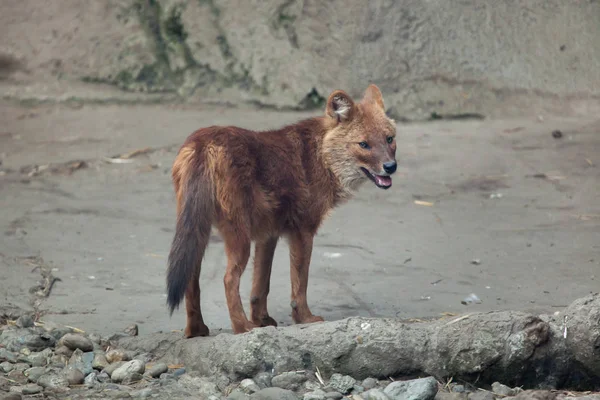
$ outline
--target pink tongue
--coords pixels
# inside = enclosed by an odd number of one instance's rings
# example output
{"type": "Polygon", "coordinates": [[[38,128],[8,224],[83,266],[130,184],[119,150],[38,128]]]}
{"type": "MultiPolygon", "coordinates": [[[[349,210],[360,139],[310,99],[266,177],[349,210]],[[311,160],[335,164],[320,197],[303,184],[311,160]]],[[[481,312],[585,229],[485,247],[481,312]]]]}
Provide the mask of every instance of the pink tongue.
{"type": "Polygon", "coordinates": [[[375,179],[377,184],[381,186],[389,186],[392,184],[392,180],[390,176],[382,176],[374,175],[375,179]]]}

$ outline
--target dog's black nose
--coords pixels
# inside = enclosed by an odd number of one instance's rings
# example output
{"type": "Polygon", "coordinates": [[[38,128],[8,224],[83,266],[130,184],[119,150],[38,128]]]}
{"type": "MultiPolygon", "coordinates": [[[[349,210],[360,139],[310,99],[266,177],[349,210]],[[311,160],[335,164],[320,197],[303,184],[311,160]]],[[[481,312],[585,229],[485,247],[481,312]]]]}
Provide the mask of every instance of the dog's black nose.
{"type": "Polygon", "coordinates": [[[386,173],[391,174],[395,172],[397,168],[397,163],[394,161],[390,162],[387,162],[383,164],[383,168],[386,173]]]}

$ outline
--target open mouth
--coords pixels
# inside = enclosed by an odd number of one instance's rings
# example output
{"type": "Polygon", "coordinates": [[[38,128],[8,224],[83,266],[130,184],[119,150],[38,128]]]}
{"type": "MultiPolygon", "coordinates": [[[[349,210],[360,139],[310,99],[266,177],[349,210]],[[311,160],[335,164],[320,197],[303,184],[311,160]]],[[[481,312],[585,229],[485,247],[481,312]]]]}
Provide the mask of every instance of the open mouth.
{"type": "Polygon", "coordinates": [[[384,189],[389,189],[392,185],[392,181],[391,176],[385,176],[377,175],[373,174],[370,172],[365,168],[361,167],[361,169],[370,180],[374,182],[377,187],[384,189]]]}

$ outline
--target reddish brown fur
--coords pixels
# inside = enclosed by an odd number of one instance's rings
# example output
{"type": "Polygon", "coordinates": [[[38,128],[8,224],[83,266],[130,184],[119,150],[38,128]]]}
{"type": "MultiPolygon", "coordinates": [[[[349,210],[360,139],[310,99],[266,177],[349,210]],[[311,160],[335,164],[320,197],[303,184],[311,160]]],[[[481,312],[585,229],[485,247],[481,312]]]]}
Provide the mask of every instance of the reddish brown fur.
{"type": "Polygon", "coordinates": [[[216,227],[223,238],[228,262],[224,280],[226,295],[233,331],[239,334],[258,326],[277,325],[267,311],[267,299],[274,251],[279,237],[287,237],[290,246],[292,318],[297,323],[317,322],[324,319],[311,313],[306,298],[309,268],[314,236],[328,213],[336,206],[349,199],[361,183],[369,179],[361,167],[377,175],[389,175],[383,171],[383,163],[395,162],[395,123],[385,115],[382,94],[375,85],[370,85],[361,102],[356,103],[343,91],[333,91],[327,102],[325,116],[305,120],[278,130],[257,132],[235,127],[210,127],[198,130],[188,137],[179,152],[173,166],[173,178],[177,200],[177,227],[170,255],[167,281],[169,306],[172,314],[185,295],[187,316],[186,337],[209,335],[209,331],[201,316],[199,282],[201,261],[207,244],[211,226],[216,227]],[[255,244],[254,272],[251,295],[250,319],[246,318],[239,292],[240,278],[247,265],[252,240],[255,244]],[[368,150],[358,145],[362,141],[369,143],[368,150]]]}

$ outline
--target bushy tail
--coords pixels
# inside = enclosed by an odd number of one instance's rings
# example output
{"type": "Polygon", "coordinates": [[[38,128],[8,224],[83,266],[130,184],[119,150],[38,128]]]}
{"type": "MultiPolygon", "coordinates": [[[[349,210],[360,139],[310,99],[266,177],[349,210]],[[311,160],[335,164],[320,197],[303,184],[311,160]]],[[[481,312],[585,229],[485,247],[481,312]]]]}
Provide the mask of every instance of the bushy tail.
{"type": "Polygon", "coordinates": [[[206,175],[196,171],[196,173],[189,173],[182,177],[180,190],[184,191],[181,196],[182,206],[177,217],[176,229],[168,260],[167,279],[167,302],[171,316],[179,306],[185,295],[188,284],[192,279],[198,279],[200,274],[201,262],[210,237],[211,228],[214,205],[211,183],[206,175]]]}

